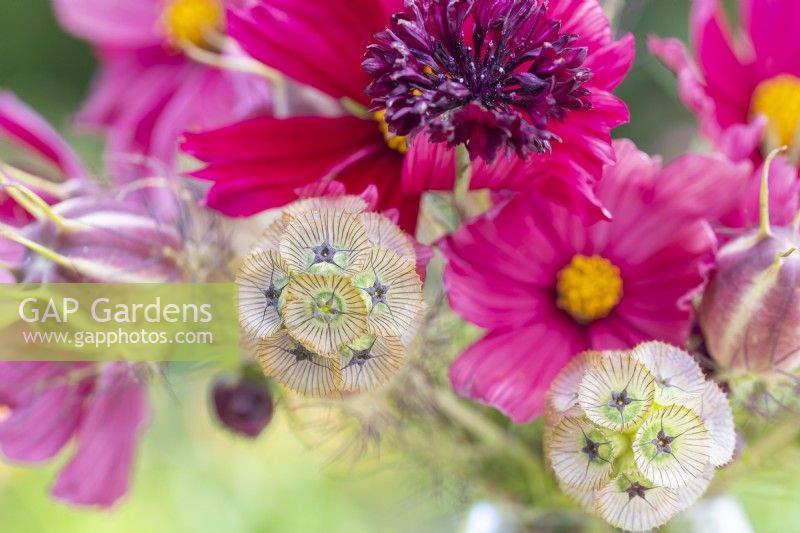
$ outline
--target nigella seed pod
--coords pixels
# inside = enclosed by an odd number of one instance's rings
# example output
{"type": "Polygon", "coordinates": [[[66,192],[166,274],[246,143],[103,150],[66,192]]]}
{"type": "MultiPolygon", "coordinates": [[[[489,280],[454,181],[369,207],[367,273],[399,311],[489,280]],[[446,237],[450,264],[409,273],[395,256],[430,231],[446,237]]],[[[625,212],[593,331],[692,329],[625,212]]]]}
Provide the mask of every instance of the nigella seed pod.
{"type": "Polygon", "coordinates": [[[659,342],[647,342],[629,351],[587,352],[578,356],[555,377],[546,399],[544,438],[546,459],[562,490],[589,512],[595,513],[615,527],[635,531],[657,528],[691,505],[705,492],[717,467],[731,460],[735,443],[732,414],[727,399],[714,382],[707,382],[692,356],[678,348],[659,342]]]}
{"type": "Polygon", "coordinates": [[[794,371],[800,364],[800,295],[796,287],[800,279],[800,237],[796,227],[770,228],[766,187],[771,160],[777,156],[777,151],[771,154],[764,166],[761,197],[761,228],[729,243],[720,250],[715,271],[703,296],[699,314],[700,323],[710,355],[720,368],[735,374],[753,373],[762,374],[794,371]]]}
{"type": "Polygon", "coordinates": [[[268,226],[243,263],[238,275],[240,323],[245,334],[256,345],[255,354],[265,374],[298,393],[313,396],[363,392],[383,386],[400,370],[424,309],[420,265],[424,265],[425,257],[413,239],[404,233],[389,216],[365,211],[369,206],[362,196],[335,195],[305,198],[285,208],[283,215],[268,226]]]}
{"type": "Polygon", "coordinates": [[[268,381],[258,369],[248,365],[242,369],[240,376],[233,378],[229,376],[217,378],[212,387],[212,400],[214,412],[218,420],[224,427],[233,432],[251,438],[257,437],[270,422],[274,413],[274,404],[268,381]]]}

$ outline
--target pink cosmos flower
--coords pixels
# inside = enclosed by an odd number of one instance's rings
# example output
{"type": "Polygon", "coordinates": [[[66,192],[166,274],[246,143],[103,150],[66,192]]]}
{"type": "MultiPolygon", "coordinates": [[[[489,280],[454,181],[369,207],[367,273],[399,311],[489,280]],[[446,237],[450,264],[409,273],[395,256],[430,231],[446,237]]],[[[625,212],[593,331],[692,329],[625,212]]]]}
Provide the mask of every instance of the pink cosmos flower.
{"type": "Polygon", "coordinates": [[[698,116],[702,132],[716,143],[722,142],[727,128],[747,124],[760,114],[767,119],[758,145],[770,150],[783,145],[790,145],[790,156],[796,161],[800,153],[798,129],[800,122],[800,64],[797,60],[796,29],[800,23],[800,4],[795,0],[739,0],[742,23],[741,29],[732,30],[719,0],[694,0],[691,14],[691,35],[696,61],[689,59],[682,43],[674,39],[650,39],[650,48],[678,75],[679,93],[687,107],[698,116]]]}
{"type": "Polygon", "coordinates": [[[0,401],[5,413],[0,425],[0,449],[5,456],[14,461],[36,464],[52,459],[72,441],[76,441],[76,451],[58,475],[52,490],[54,497],[75,505],[111,507],[127,492],[136,447],[149,417],[150,411],[145,388],[134,367],[126,363],[109,363],[96,367],[89,363],[3,362],[0,366],[0,401]]]}
{"type": "Polygon", "coordinates": [[[78,123],[85,127],[108,132],[110,165],[118,179],[122,171],[131,172],[131,156],[138,154],[170,166],[174,161],[180,134],[186,129],[205,129],[218,126],[236,116],[241,116],[266,103],[260,91],[244,93],[236,90],[238,77],[224,71],[199,65],[188,59],[181,49],[188,45],[203,48],[213,47],[206,40],[210,33],[224,30],[225,22],[224,9],[226,4],[242,4],[237,0],[53,0],[58,19],[69,32],[94,44],[101,66],[89,98],[78,116],[78,123]]]}
{"type": "Polygon", "coordinates": [[[453,365],[450,374],[453,386],[461,395],[497,407],[516,422],[528,422],[542,412],[545,392],[556,373],[581,351],[628,348],[643,340],[657,339],[679,345],[685,342],[691,329],[692,310],[689,299],[704,282],[704,270],[715,249],[716,240],[703,216],[729,210],[751,171],[749,163],[735,165],[720,156],[687,155],[662,169],[659,159],[651,159],[628,141],[615,142],[617,165],[607,167],[597,189],[598,198],[613,212],[614,220],[585,227],[579,218],[562,207],[533,196],[517,195],[505,205],[457,231],[441,243],[447,262],[444,278],[446,291],[453,309],[467,320],[489,331],[486,336],[465,351],[453,365]]]}

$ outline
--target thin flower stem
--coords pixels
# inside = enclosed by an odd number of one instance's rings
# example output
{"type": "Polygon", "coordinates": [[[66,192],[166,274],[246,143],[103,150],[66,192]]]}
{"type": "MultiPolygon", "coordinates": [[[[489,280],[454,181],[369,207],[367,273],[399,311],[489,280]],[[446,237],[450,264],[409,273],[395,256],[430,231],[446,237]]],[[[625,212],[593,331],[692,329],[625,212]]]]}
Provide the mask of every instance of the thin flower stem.
{"type": "Polygon", "coordinates": [[[13,181],[21,182],[33,188],[43,192],[58,199],[64,199],[68,196],[63,184],[50,181],[20,169],[14,166],[0,160],[0,174],[6,179],[13,179],[13,181]]]}
{"type": "Polygon", "coordinates": [[[784,146],[770,152],[766,158],[764,163],[761,182],[760,199],[760,223],[759,238],[763,239],[771,235],[769,208],[769,176],[771,166],[776,157],[787,151],[788,147],[784,146]]]}
{"type": "Polygon", "coordinates": [[[27,238],[18,234],[14,229],[3,224],[0,228],[0,238],[5,238],[21,245],[58,265],[74,271],[74,266],[68,258],[27,238]]]}
{"type": "Polygon", "coordinates": [[[783,449],[800,435],[796,419],[789,419],[778,426],[745,450],[736,462],[719,472],[715,478],[709,494],[717,494],[729,488],[731,484],[745,476],[759,466],[769,457],[783,449]]]}
{"type": "Polygon", "coordinates": [[[472,173],[472,165],[467,147],[463,144],[459,144],[456,148],[456,173],[453,194],[453,202],[455,211],[459,216],[462,222],[469,218],[469,196],[472,173]]]}
{"type": "Polygon", "coordinates": [[[461,425],[469,432],[483,441],[485,445],[496,449],[502,454],[514,455],[524,467],[530,479],[531,497],[538,499],[544,497],[543,490],[545,486],[544,477],[545,470],[542,461],[526,447],[506,433],[495,424],[487,419],[478,412],[464,404],[448,390],[436,388],[432,392],[437,406],[451,419],[461,425]]]}

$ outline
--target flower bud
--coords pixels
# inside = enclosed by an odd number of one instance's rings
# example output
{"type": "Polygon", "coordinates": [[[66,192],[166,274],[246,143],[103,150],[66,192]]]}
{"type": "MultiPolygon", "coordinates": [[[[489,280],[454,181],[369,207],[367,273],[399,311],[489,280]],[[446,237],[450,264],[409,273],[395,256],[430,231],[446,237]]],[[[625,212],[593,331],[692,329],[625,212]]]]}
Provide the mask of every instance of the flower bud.
{"type": "Polygon", "coordinates": [[[303,199],[287,207],[281,217],[270,225],[244,262],[237,277],[240,293],[240,322],[245,334],[258,342],[257,357],[265,373],[296,392],[316,396],[371,390],[384,384],[400,369],[423,310],[422,283],[417,269],[418,253],[413,241],[388,216],[364,211],[369,207],[361,197],[345,195],[303,199]]]}
{"type": "Polygon", "coordinates": [[[762,192],[761,228],[732,241],[722,248],[718,255],[716,268],[704,294],[699,313],[699,320],[710,355],[721,368],[734,373],[754,373],[793,372],[800,364],[800,293],[796,290],[800,275],[800,238],[795,228],[770,228],[766,185],[770,160],[765,164],[762,192]]]}
{"type": "Polygon", "coordinates": [[[731,460],[735,443],[732,414],[726,398],[714,382],[707,382],[691,355],[677,348],[658,342],[647,342],[628,352],[588,352],[580,355],[564,368],[552,382],[546,401],[544,442],[547,460],[561,488],[589,512],[595,513],[615,527],[637,531],[659,527],[699,498],[708,486],[716,468],[731,460]]]}
{"type": "Polygon", "coordinates": [[[185,202],[179,195],[164,187],[164,191],[179,206],[175,215],[167,218],[157,216],[135,195],[112,197],[99,193],[69,199],[49,207],[31,191],[26,189],[23,200],[35,217],[34,221],[19,229],[1,228],[4,256],[17,257],[10,267],[19,282],[145,283],[207,280],[213,277],[213,271],[222,267],[227,256],[220,240],[216,241],[213,222],[204,231],[193,226],[205,222],[201,213],[193,211],[192,202],[185,202]]]}
{"type": "Polygon", "coordinates": [[[273,399],[266,379],[258,369],[247,366],[242,369],[241,375],[236,378],[229,377],[219,377],[212,386],[212,399],[214,411],[219,422],[230,431],[252,438],[257,437],[272,419],[274,411],[273,399]]]}

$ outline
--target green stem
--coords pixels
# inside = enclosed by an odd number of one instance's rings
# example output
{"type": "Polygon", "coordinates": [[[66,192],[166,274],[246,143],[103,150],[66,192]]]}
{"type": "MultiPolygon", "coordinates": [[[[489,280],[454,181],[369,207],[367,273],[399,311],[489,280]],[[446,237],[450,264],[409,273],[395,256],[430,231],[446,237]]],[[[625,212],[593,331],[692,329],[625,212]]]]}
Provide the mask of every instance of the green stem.
{"type": "Polygon", "coordinates": [[[771,235],[770,219],[769,212],[769,189],[768,185],[770,170],[772,163],[777,156],[787,151],[787,147],[785,146],[770,152],[766,158],[764,164],[762,174],[760,196],[760,223],[759,238],[763,239],[771,235]]]}
{"type": "Polygon", "coordinates": [[[782,423],[751,446],[745,449],[742,455],[735,463],[720,471],[713,481],[712,489],[709,490],[709,494],[715,494],[723,491],[740,478],[748,474],[758,467],[770,456],[783,449],[790,443],[797,438],[800,432],[796,420],[791,419],[782,423]]]}
{"type": "Polygon", "coordinates": [[[487,446],[496,449],[501,455],[513,455],[523,465],[528,476],[531,496],[537,500],[546,496],[543,492],[545,485],[545,469],[541,460],[525,446],[509,435],[495,424],[475,410],[469,407],[447,390],[437,388],[433,390],[434,399],[438,407],[452,420],[464,427],[468,432],[477,437],[487,446]]]}
{"type": "Polygon", "coordinates": [[[470,183],[472,175],[472,166],[470,157],[467,148],[463,143],[456,147],[456,172],[453,195],[454,207],[462,222],[469,217],[469,201],[470,183]]]}

